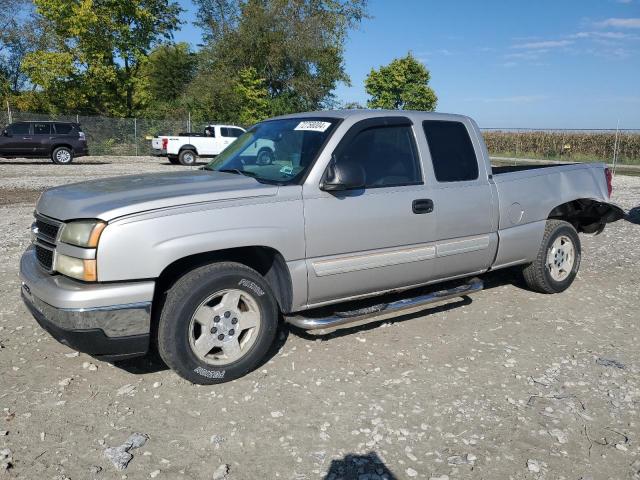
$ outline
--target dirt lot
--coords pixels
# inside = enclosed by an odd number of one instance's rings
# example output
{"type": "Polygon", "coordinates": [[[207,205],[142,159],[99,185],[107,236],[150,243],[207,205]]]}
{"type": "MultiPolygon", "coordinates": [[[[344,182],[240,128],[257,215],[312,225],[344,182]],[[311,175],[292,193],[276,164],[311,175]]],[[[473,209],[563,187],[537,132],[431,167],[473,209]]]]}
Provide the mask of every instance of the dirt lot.
{"type": "MultiPolygon", "coordinates": [[[[564,294],[548,296],[526,292],[512,272],[487,275],[487,289],[469,299],[389,322],[319,338],[308,337],[294,331],[281,333],[280,347],[268,363],[243,379],[215,387],[194,387],[148,359],[114,366],[74,352],[54,341],[36,325],[19,300],[18,259],[28,243],[31,214],[39,192],[48,186],[102,176],[179,169],[156,159],[88,158],[66,168],[39,161],[0,161],[0,478],[43,479],[176,479],[451,478],[538,478],[569,479],[640,478],[640,326],[640,216],[611,225],[600,237],[583,236],[583,264],[575,284],[564,294]],[[123,444],[134,431],[150,436],[146,444],[134,450],[128,469],[118,472],[104,454],[105,449],[123,444]]],[[[628,210],[640,205],[640,177],[615,177],[614,200],[628,210]]]]}

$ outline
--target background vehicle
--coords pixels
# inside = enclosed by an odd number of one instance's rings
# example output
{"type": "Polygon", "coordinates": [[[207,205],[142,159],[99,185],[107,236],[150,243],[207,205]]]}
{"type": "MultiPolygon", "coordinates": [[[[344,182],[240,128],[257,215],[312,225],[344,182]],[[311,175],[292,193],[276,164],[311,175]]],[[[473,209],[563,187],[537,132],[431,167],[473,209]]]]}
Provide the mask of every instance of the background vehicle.
{"type": "Polygon", "coordinates": [[[483,287],[478,279],[435,292],[409,291],[430,284],[478,275],[496,269],[521,265],[528,287],[542,293],[560,293],[572,284],[582,260],[578,232],[596,233],[625,213],[610,202],[611,177],[603,164],[492,168],[478,127],[469,117],[433,113],[361,110],[321,112],[280,117],[253,126],[206,168],[183,172],[130,176],[62,186],[44,192],[37,203],[34,242],[21,258],[22,297],[39,323],[58,339],[79,350],[109,359],[145,354],[152,336],[164,361],[183,377],[195,383],[214,383],[234,379],[259,366],[273,343],[280,318],[302,329],[328,331],[419,309],[430,303],[471,293],[483,287]],[[274,161],[269,164],[247,164],[245,153],[261,142],[274,143],[274,161]],[[376,296],[391,292],[405,296],[382,303],[376,296]],[[361,308],[345,301],[372,299],[361,308]]]}
{"type": "MultiPolygon", "coordinates": [[[[163,136],[155,137],[152,141],[152,147],[154,155],[168,157],[169,161],[175,164],[192,165],[197,162],[198,157],[215,157],[246,131],[241,127],[226,125],[209,125],[204,128],[203,133],[181,133],[177,136],[163,136]]],[[[253,158],[253,163],[261,163],[265,164],[273,162],[273,144],[268,142],[262,145],[255,145],[251,154],[253,158]]]]}
{"type": "Polygon", "coordinates": [[[79,124],[68,122],[42,121],[26,121],[9,124],[3,131],[0,140],[0,157],[9,158],[23,157],[32,158],[50,158],[55,164],[70,164],[75,157],[83,156],[88,154],[87,142],[79,124]]]}

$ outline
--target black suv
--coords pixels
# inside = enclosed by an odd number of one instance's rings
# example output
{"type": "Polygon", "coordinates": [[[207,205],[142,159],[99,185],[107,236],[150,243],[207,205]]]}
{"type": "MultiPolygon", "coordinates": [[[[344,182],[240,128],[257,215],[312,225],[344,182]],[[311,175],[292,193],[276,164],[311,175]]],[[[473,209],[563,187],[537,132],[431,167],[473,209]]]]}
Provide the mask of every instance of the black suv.
{"type": "Polygon", "coordinates": [[[50,158],[55,164],[68,164],[72,162],[73,158],[88,155],[88,150],[85,135],[82,131],[79,124],[70,122],[38,121],[15,122],[7,126],[0,137],[0,157],[9,158],[23,157],[36,158],[50,158]]]}

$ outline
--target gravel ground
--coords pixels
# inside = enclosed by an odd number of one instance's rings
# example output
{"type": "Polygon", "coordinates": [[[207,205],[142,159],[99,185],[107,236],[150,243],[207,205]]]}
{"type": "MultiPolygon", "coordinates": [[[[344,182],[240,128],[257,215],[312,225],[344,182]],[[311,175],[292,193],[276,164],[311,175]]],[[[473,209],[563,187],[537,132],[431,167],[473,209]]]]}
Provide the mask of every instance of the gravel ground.
{"type": "MultiPolygon", "coordinates": [[[[524,291],[517,277],[509,272],[486,275],[487,289],[467,299],[388,322],[315,339],[294,331],[282,333],[278,351],[262,368],[239,380],[214,387],[192,386],[148,359],[113,366],[76,353],[52,340],[32,319],[19,300],[18,259],[30,241],[28,229],[35,200],[43,187],[98,177],[182,168],[151,158],[88,158],[66,167],[35,161],[0,162],[0,445],[0,478],[43,479],[223,479],[404,478],[567,479],[640,478],[640,363],[639,344],[640,240],[637,215],[608,227],[600,236],[583,236],[583,264],[575,284],[564,294],[547,296],[524,291]],[[127,470],[117,470],[111,459],[122,464],[129,460],[127,470]]],[[[640,206],[640,177],[615,177],[614,200],[627,210],[640,206]]]]}

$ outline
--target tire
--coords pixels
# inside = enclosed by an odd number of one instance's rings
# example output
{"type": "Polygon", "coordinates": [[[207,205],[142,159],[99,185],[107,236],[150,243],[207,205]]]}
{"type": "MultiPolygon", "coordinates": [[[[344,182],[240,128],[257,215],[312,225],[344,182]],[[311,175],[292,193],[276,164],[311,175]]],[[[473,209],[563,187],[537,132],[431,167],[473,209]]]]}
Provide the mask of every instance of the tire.
{"type": "Polygon", "coordinates": [[[535,261],[525,267],[523,271],[524,280],[530,289],[545,294],[559,293],[567,289],[573,282],[579,269],[581,258],[581,246],[578,234],[574,227],[568,222],[560,220],[547,220],[541,246],[535,261]]]}
{"type": "Polygon", "coordinates": [[[272,164],[275,159],[273,151],[267,147],[262,147],[258,152],[256,159],[256,165],[268,165],[272,164]]]}
{"type": "Polygon", "coordinates": [[[195,151],[189,149],[185,149],[180,152],[178,158],[179,163],[186,166],[190,166],[194,165],[197,161],[197,155],[195,151]]]}
{"type": "Polygon", "coordinates": [[[73,153],[71,149],[67,147],[58,147],[53,150],[51,156],[51,160],[52,158],[53,163],[57,164],[64,165],[72,163],[73,159],[73,153]]]}
{"type": "Polygon", "coordinates": [[[193,383],[206,385],[222,383],[238,378],[258,367],[265,358],[275,339],[278,327],[279,312],[277,303],[268,284],[258,272],[241,264],[230,262],[220,262],[197,268],[181,277],[168,292],[159,319],[157,338],[158,352],[165,363],[183,378],[193,383]],[[243,328],[243,325],[257,325],[251,328],[243,328]]]}
{"type": "Polygon", "coordinates": [[[178,158],[174,156],[170,156],[172,157],[167,157],[170,163],[176,165],[180,164],[180,162],[178,158]]]}

